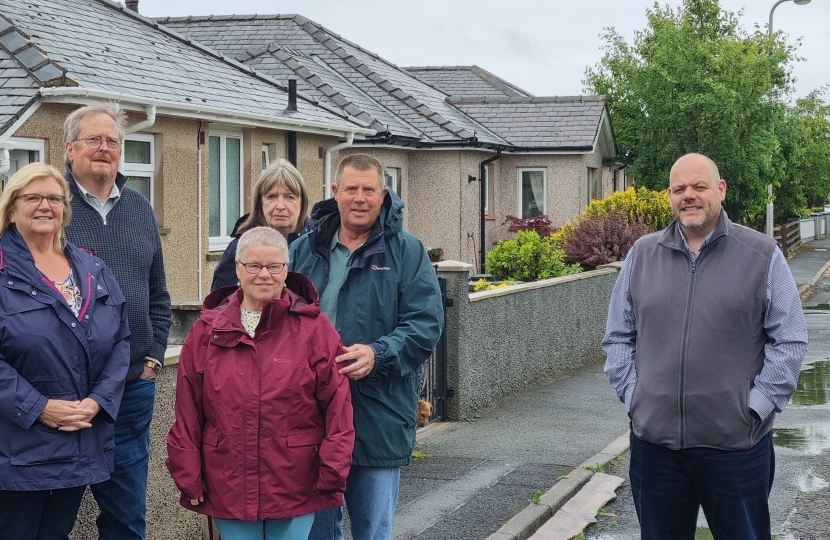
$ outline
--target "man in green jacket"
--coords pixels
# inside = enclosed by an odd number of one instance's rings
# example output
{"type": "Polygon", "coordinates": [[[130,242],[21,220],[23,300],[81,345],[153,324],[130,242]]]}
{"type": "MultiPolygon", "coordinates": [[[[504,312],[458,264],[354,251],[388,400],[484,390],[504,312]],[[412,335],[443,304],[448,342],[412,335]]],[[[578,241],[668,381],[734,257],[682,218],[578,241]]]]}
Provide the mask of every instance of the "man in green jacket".
{"type": "MultiPolygon", "coordinates": [[[[312,211],[310,232],[293,242],[290,252],[292,270],[307,275],[320,293],[320,308],[331,320],[346,347],[346,353],[334,359],[351,382],[356,437],[352,465],[345,494],[353,538],[364,540],[390,540],[400,480],[400,466],[410,464],[415,437],[419,381],[423,366],[437,343],[443,327],[443,308],[436,276],[421,241],[403,230],[402,201],[383,185],[383,167],[377,159],[364,153],[344,157],[337,170],[333,198],[318,203],[312,211]]],[[[339,540],[343,538],[341,508],[317,512],[309,540],[339,540]]]]}

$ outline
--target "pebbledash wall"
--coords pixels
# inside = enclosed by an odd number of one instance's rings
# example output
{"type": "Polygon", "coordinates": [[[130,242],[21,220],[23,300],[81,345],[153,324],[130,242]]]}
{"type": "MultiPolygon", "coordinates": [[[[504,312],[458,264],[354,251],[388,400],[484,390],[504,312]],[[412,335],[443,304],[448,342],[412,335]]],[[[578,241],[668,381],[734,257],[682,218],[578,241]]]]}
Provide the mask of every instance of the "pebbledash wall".
{"type": "Polygon", "coordinates": [[[468,292],[470,275],[474,271],[471,265],[454,261],[438,262],[438,275],[447,279],[447,296],[453,300],[453,306],[447,308],[447,325],[448,385],[456,392],[448,403],[448,414],[450,421],[470,418],[491,404],[504,398],[532,382],[562,370],[598,361],[604,356],[601,348],[610,297],[618,272],[618,265],[610,265],[579,274],[475,293],[468,292]]]}
{"type": "MultiPolygon", "coordinates": [[[[474,272],[473,265],[455,261],[438,262],[438,275],[447,279],[447,293],[454,305],[447,308],[447,347],[449,367],[449,386],[455,389],[455,396],[449,400],[449,420],[470,419],[494,402],[501,400],[532,382],[562,370],[598,361],[602,358],[601,341],[604,332],[608,304],[618,271],[619,263],[579,274],[477,293],[469,293],[469,279],[474,272]]],[[[207,538],[204,517],[184,509],[179,504],[179,494],[165,467],[167,434],[174,419],[175,388],[179,347],[171,347],[157,382],[156,404],[151,429],[151,457],[148,491],[148,538],[155,540],[200,540],[207,538]]],[[[75,540],[97,540],[94,521],[98,509],[88,492],[71,538],[75,540]]]]}

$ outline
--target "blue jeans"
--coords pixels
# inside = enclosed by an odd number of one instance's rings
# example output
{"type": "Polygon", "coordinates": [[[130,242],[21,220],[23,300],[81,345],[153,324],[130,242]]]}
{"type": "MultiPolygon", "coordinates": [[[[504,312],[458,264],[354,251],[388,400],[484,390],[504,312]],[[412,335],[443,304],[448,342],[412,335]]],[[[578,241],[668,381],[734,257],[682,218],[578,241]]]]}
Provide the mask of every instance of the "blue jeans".
{"type": "MultiPolygon", "coordinates": [[[[347,486],[344,496],[350,519],[352,537],[357,540],[392,540],[392,523],[397,501],[400,479],[400,467],[390,468],[364,467],[352,465],[347,481],[347,486]]],[[[342,524],[343,520],[342,508],[338,507],[316,512],[314,524],[309,535],[309,540],[343,540],[342,524]]]]}
{"type": "Polygon", "coordinates": [[[307,540],[312,525],[314,521],[314,513],[307,514],[287,519],[247,522],[236,520],[229,520],[214,518],[214,522],[218,530],[222,540],[307,540]]]}
{"type": "Polygon", "coordinates": [[[640,524],[642,540],[694,540],[698,511],[702,507],[714,540],[771,540],[771,528],[768,499],[773,482],[775,463],[771,431],[749,450],[729,451],[704,448],[673,450],[644,441],[631,434],[630,478],[634,502],[640,524]]]}
{"type": "Polygon", "coordinates": [[[115,445],[115,468],[109,480],[91,486],[92,493],[101,511],[96,521],[100,540],[144,540],[146,536],[146,498],[150,445],[150,423],[152,419],[156,386],[154,381],[139,379],[127,382],[114,429],[115,445]]]}

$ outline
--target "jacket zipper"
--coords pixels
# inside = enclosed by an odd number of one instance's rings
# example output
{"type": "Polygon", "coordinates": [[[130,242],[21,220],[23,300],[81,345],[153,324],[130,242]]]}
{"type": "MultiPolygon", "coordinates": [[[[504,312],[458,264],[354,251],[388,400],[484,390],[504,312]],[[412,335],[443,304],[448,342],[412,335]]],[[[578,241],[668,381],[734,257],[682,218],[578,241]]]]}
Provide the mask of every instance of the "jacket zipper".
{"type": "Polygon", "coordinates": [[[685,421],[685,365],[687,358],[687,347],[690,318],[694,293],[697,259],[691,262],[691,269],[688,297],[684,318],[684,322],[683,335],[681,345],[681,351],[679,392],[678,413],[679,417],[678,436],[679,448],[685,448],[685,434],[686,430],[685,421]]]}

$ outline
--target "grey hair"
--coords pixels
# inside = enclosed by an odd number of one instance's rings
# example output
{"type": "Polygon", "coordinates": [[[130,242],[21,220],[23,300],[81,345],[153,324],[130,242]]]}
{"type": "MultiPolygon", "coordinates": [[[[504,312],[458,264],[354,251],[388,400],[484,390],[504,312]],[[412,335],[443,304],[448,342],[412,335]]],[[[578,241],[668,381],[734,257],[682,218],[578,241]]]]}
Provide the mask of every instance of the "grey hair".
{"type": "Polygon", "coordinates": [[[298,170],[287,160],[277,157],[261,174],[253,188],[251,196],[251,211],[248,218],[241,228],[248,228],[254,226],[267,226],[268,223],[263,211],[263,198],[276,186],[284,187],[300,199],[300,210],[295,230],[303,229],[306,221],[308,208],[308,197],[304,179],[298,170]]]}
{"type": "Polygon", "coordinates": [[[336,171],[335,178],[335,182],[339,187],[343,170],[348,166],[360,171],[367,171],[373,169],[378,170],[378,179],[380,187],[384,188],[384,168],[380,161],[375,157],[368,154],[360,153],[345,156],[340,162],[336,171]]]}
{"type": "Polygon", "coordinates": [[[82,120],[89,115],[100,114],[105,114],[111,117],[117,126],[119,133],[119,138],[122,142],[126,135],[126,126],[127,118],[126,114],[120,106],[115,102],[108,102],[100,104],[84,106],[72,112],[66,119],[64,123],[64,142],[74,142],[77,138],[80,128],[82,120]]]}
{"type": "Polygon", "coordinates": [[[287,240],[277,231],[269,227],[255,227],[245,232],[240,238],[237,244],[235,258],[237,261],[241,261],[247,248],[253,246],[263,246],[274,247],[280,249],[285,263],[289,262],[288,258],[289,254],[287,240]]]}

